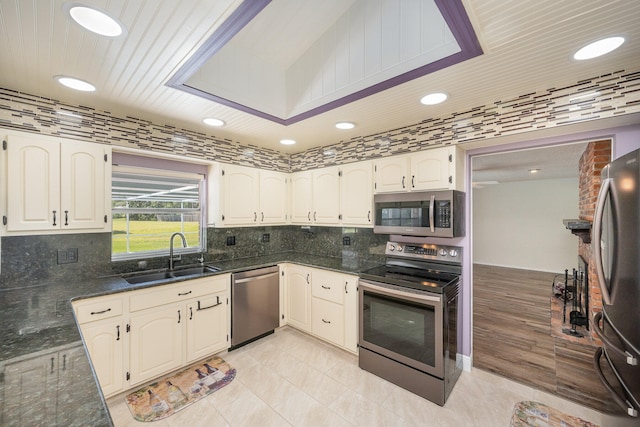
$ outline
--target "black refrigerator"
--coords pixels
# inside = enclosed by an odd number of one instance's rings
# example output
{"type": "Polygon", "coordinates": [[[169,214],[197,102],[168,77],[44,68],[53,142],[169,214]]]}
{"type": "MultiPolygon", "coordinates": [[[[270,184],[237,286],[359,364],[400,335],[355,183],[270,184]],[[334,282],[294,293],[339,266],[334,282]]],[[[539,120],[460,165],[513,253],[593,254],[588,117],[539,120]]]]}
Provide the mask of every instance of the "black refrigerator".
{"type": "Polygon", "coordinates": [[[602,294],[603,310],[594,316],[595,330],[603,342],[603,346],[596,351],[594,358],[596,371],[613,398],[629,417],[638,417],[640,410],[640,150],[636,150],[613,161],[602,170],[602,185],[599,193],[594,217],[593,246],[596,270],[602,294]],[[609,368],[601,369],[608,364],[609,368]]]}

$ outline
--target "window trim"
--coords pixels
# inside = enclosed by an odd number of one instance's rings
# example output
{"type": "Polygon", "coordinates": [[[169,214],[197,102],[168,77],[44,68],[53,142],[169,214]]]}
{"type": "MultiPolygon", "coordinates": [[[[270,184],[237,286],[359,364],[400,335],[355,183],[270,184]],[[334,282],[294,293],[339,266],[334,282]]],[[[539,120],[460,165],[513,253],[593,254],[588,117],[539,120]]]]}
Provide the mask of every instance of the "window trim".
{"type": "MultiPolygon", "coordinates": [[[[117,172],[121,172],[162,177],[173,177],[200,180],[199,191],[199,197],[200,209],[193,209],[200,212],[199,247],[179,247],[174,248],[174,254],[192,254],[206,252],[207,248],[206,234],[207,202],[207,174],[203,170],[202,165],[186,163],[146,157],[129,155],[120,153],[121,156],[113,156],[112,175],[117,172]],[[137,157],[140,161],[141,166],[132,165],[137,157]],[[124,165],[116,164],[116,161],[125,158],[124,165]],[[181,164],[180,170],[175,169],[176,164],[181,164]],[[163,166],[169,168],[163,170],[163,166]]],[[[169,257],[169,248],[165,249],[140,252],[129,252],[114,254],[112,244],[111,253],[111,262],[165,257],[169,257]]],[[[118,211],[113,206],[113,194],[111,200],[111,214],[118,211]]],[[[149,210],[140,208],[140,212],[149,210]]],[[[113,237],[113,219],[111,232],[113,237]]]]}

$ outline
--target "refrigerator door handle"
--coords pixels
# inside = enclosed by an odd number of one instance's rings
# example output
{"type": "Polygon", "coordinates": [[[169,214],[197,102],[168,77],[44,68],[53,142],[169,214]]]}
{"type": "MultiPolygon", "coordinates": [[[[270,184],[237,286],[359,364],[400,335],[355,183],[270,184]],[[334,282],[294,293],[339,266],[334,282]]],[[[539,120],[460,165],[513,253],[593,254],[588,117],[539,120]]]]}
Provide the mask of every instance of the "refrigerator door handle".
{"type": "MultiPolygon", "coordinates": [[[[631,417],[638,417],[638,411],[624,396],[620,396],[613,387],[608,381],[605,377],[600,366],[600,360],[603,352],[603,348],[599,347],[596,351],[594,355],[594,365],[596,372],[600,379],[602,383],[609,392],[614,401],[631,417]]],[[[615,372],[615,368],[607,361],[609,365],[615,372]]]]}
{"type": "Polygon", "coordinates": [[[606,201],[606,196],[610,190],[612,179],[608,178],[603,181],[598,195],[594,221],[594,254],[596,271],[599,284],[601,291],[602,298],[605,304],[611,305],[611,298],[609,290],[606,285],[606,281],[604,275],[604,271],[601,246],[602,228],[602,218],[606,201]]]}
{"type": "Polygon", "coordinates": [[[612,350],[619,354],[625,358],[627,364],[634,366],[638,365],[638,359],[633,355],[627,351],[620,348],[614,344],[608,339],[604,333],[603,328],[600,326],[602,318],[602,314],[603,313],[599,312],[594,315],[593,321],[594,325],[594,330],[596,334],[607,347],[607,348],[612,350]]]}

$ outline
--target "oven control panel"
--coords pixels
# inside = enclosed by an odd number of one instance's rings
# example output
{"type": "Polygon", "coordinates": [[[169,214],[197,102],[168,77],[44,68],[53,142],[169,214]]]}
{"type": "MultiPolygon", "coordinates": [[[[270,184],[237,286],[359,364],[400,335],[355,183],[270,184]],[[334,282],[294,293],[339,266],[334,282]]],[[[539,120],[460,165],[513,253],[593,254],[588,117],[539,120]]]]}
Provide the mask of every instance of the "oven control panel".
{"type": "Polygon", "coordinates": [[[388,242],[386,248],[385,254],[389,256],[412,258],[420,259],[433,260],[450,261],[458,263],[462,262],[462,247],[447,246],[432,244],[419,244],[392,242],[388,242]]]}

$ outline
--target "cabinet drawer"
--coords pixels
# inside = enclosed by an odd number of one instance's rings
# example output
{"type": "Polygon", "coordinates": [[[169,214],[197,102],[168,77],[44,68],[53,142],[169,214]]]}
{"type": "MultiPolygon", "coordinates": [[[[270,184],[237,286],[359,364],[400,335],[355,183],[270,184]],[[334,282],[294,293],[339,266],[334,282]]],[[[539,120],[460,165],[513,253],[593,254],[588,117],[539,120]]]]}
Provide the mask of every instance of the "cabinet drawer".
{"type": "Polygon", "coordinates": [[[132,292],[130,299],[130,311],[132,312],[162,305],[181,301],[199,297],[207,294],[226,291],[229,280],[229,274],[224,275],[197,279],[187,281],[164,285],[148,289],[132,292]]]}
{"type": "Polygon", "coordinates": [[[312,303],[312,333],[319,337],[341,346],[344,346],[344,311],[343,306],[338,304],[314,297],[312,303]]]}
{"type": "Polygon", "coordinates": [[[312,296],[320,298],[340,304],[344,303],[343,302],[344,282],[341,274],[322,270],[314,270],[313,274],[312,289],[312,296]]]}
{"type": "Polygon", "coordinates": [[[77,319],[80,324],[122,315],[123,311],[123,296],[114,296],[112,297],[106,297],[92,298],[84,300],[80,300],[72,303],[77,319]]]}

